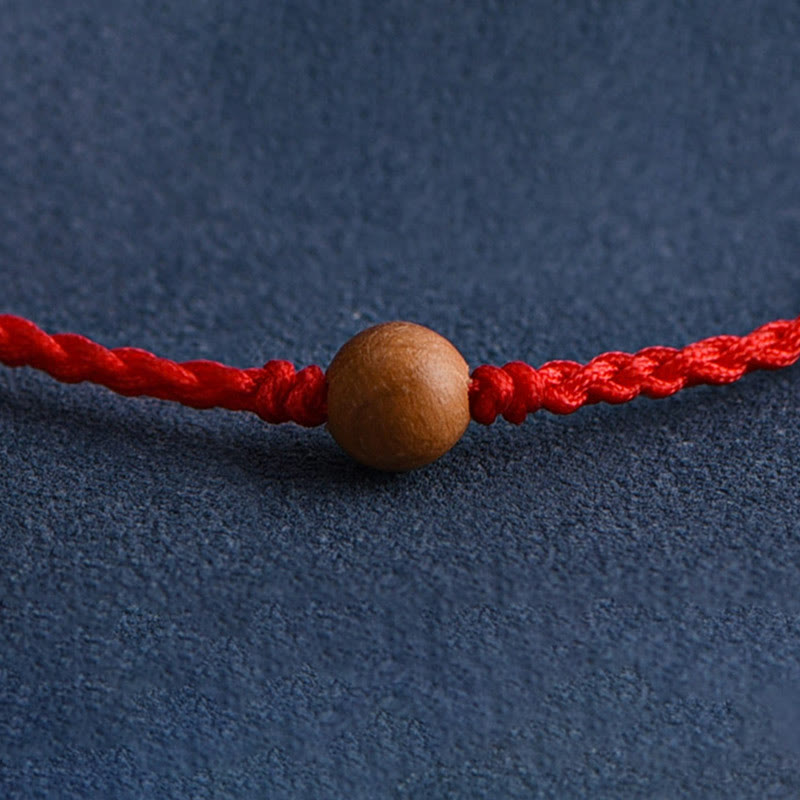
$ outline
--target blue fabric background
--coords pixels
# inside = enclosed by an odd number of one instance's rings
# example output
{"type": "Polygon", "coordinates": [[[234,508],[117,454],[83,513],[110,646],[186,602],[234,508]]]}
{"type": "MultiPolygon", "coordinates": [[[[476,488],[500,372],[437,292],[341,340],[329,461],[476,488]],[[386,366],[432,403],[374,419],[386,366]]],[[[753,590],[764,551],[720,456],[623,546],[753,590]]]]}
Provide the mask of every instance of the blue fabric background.
{"type": "MultiPolygon", "coordinates": [[[[800,796],[800,372],[795,368],[671,398],[471,429],[456,450],[428,469],[402,476],[377,475],[348,461],[322,428],[268,427],[252,416],[121,398],[95,386],[63,386],[33,371],[0,369],[0,795],[4,798],[795,798],[800,796]]],[[[472,363],[575,358],[749,330],[770,319],[800,314],[800,9],[795,2],[528,2],[522,3],[120,2],[4,0],[0,13],[0,311],[29,316],[50,331],[79,331],[110,346],[137,345],[175,359],[210,358],[245,367],[276,358],[326,365],[345,339],[369,324],[399,317],[427,324],[449,337],[472,363]]]]}

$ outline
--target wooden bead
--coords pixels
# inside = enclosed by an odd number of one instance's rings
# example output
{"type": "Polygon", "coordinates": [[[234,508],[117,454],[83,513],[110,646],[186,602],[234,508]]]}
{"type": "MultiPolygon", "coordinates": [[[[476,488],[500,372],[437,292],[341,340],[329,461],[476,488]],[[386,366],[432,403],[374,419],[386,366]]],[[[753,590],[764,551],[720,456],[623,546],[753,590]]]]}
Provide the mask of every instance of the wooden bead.
{"type": "Polygon", "coordinates": [[[442,456],[461,438],[470,421],[468,388],[470,379],[468,365],[456,348],[446,339],[428,328],[410,322],[396,321],[381,324],[362,331],[346,343],[338,352],[327,370],[328,390],[328,429],[340,446],[357,460],[369,466],[386,471],[405,471],[423,466],[442,456]]]}

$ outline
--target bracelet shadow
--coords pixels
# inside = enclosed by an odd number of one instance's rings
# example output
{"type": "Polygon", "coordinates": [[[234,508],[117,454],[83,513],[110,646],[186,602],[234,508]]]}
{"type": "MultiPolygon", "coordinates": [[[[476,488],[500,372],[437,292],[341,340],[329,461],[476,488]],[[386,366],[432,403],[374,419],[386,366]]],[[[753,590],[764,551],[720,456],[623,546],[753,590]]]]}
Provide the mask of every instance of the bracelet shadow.
{"type": "MultiPolygon", "coordinates": [[[[265,488],[289,484],[299,489],[307,488],[324,495],[358,487],[368,490],[402,486],[407,490],[458,480],[463,486],[486,484],[488,474],[515,469],[536,469],[540,479],[555,468],[546,455],[555,448],[585,453],[597,445],[596,438],[624,431],[626,440],[635,441],[659,424],[693,425],[721,400],[715,387],[696,388],[676,401],[639,401],[620,410],[601,406],[599,413],[585,413],[537,425],[533,418],[518,428],[499,421],[490,430],[474,424],[460,443],[443,459],[421,470],[405,473],[384,473],[359,465],[342,451],[323,427],[306,429],[291,424],[271,426],[250,415],[216,409],[200,412],[147,398],[121,398],[109,393],[99,396],[96,386],[65,387],[26,376],[26,380],[0,386],[0,425],[28,428],[46,441],[58,432],[58,442],[73,441],[77,457],[88,452],[97,460],[119,459],[121,453],[130,453],[136,470],[149,463],[159,470],[179,471],[200,481],[229,476],[231,481],[245,479],[265,488]]],[[[747,405],[762,403],[758,396],[770,390],[778,376],[755,375],[726,389],[729,400],[747,405]]]]}
{"type": "Polygon", "coordinates": [[[0,427],[28,430],[36,440],[31,453],[56,438],[61,448],[66,441],[73,447],[78,470],[81,457],[89,455],[93,461],[102,463],[111,459],[129,459],[137,470],[144,464],[152,465],[154,471],[178,470],[199,480],[229,475],[234,480],[243,476],[266,485],[288,483],[333,487],[354,483],[380,485],[391,481],[394,476],[373,471],[353,461],[336,444],[323,428],[306,429],[292,424],[276,426],[266,424],[253,415],[214,409],[198,411],[147,398],[120,398],[113,394],[98,395],[95,387],[70,387],[66,392],[59,386],[24,387],[23,391],[0,384],[0,427]]]}

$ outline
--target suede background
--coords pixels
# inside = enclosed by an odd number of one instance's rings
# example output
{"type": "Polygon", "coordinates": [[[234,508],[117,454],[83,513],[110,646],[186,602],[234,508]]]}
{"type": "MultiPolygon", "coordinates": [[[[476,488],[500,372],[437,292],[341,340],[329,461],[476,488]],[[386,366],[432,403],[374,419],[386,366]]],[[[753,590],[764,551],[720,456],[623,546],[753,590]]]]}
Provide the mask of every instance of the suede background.
{"type": "MultiPolygon", "coordinates": [[[[0,795],[5,798],[795,798],[800,796],[800,372],[795,368],[654,401],[471,428],[457,449],[428,469],[402,476],[376,475],[348,461],[324,430],[266,426],[253,416],[121,398],[95,386],[63,386],[33,371],[0,369],[0,795]]],[[[50,331],[78,331],[110,346],[137,345],[175,359],[210,358],[245,367],[276,358],[326,365],[346,338],[372,323],[401,317],[431,326],[452,340],[471,364],[574,358],[749,330],[770,319],[800,314],[800,7],[795,2],[520,2],[516,3],[5,0],[0,5],[0,311],[28,316],[50,331]]]]}

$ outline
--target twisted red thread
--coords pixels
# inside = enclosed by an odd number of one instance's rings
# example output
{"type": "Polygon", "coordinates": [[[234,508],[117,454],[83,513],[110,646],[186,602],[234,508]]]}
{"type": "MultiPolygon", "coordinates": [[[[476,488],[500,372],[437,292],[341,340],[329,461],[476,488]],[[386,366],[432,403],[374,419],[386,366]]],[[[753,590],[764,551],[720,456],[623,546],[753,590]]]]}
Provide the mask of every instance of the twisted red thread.
{"type": "Polygon", "coordinates": [[[82,336],[71,334],[48,335],[30,321],[10,315],[0,315],[0,362],[12,367],[28,366],[43,370],[62,382],[73,383],[88,381],[102,385],[118,393],[129,396],[144,395],[175,401],[196,408],[222,407],[227,409],[252,411],[271,423],[292,421],[310,427],[322,424],[327,418],[325,375],[319,366],[311,365],[297,372],[289,361],[272,360],[262,368],[239,369],[206,360],[177,363],[136,348],[108,349],[82,336]]]}
{"type": "MultiPolygon", "coordinates": [[[[667,347],[648,347],[634,354],[610,352],[599,355],[584,365],[569,360],[551,361],[537,369],[516,360],[501,368],[484,364],[473,371],[469,391],[471,417],[482,424],[491,424],[499,414],[517,425],[539,408],[565,415],[593,402],[624,403],[642,394],[652,398],[664,398],[692,385],[733,383],[751,370],[784,368],[800,360],[800,317],[794,320],[775,320],[744,336],[715,336],[678,349],[667,347]]],[[[127,396],[145,395],[178,402],[197,408],[217,407],[252,411],[271,423],[294,422],[311,428],[327,421],[327,383],[323,370],[314,364],[298,371],[289,361],[271,360],[261,368],[238,369],[207,360],[178,363],[136,348],[108,349],[78,334],[48,335],[29,320],[10,315],[0,315],[0,362],[12,367],[29,366],[42,370],[61,381],[71,383],[90,381],[127,396]]]]}
{"type": "Polygon", "coordinates": [[[736,381],[749,372],[760,369],[777,369],[789,366],[800,359],[800,317],[793,320],[778,320],[765,324],[746,336],[715,336],[678,349],[667,347],[648,347],[634,354],[610,352],[599,355],[586,364],[562,360],[549,362],[537,369],[517,360],[500,368],[484,364],[473,371],[470,387],[470,406],[473,420],[489,425],[501,414],[510,422],[520,424],[528,414],[543,409],[559,414],[570,414],[585,405],[599,402],[625,403],[642,394],[652,398],[665,398],[684,388],[701,384],[726,384],[736,381]]]}

